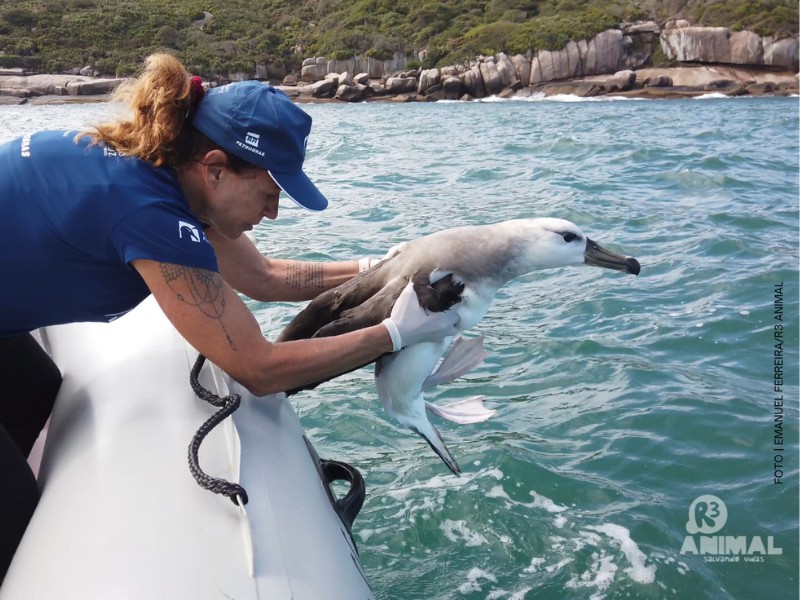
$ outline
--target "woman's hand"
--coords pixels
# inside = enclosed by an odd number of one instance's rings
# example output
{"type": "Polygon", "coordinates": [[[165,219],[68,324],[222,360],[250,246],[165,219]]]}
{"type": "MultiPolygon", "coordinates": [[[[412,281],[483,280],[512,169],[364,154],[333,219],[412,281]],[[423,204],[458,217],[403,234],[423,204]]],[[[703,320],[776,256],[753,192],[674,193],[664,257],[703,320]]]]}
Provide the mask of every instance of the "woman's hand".
{"type": "Polygon", "coordinates": [[[413,283],[409,282],[394,304],[390,317],[384,320],[383,324],[389,331],[392,340],[394,352],[411,345],[422,342],[437,341],[455,335],[458,331],[457,326],[460,320],[456,311],[451,309],[440,312],[428,312],[420,306],[418,297],[413,287],[413,283]]]}

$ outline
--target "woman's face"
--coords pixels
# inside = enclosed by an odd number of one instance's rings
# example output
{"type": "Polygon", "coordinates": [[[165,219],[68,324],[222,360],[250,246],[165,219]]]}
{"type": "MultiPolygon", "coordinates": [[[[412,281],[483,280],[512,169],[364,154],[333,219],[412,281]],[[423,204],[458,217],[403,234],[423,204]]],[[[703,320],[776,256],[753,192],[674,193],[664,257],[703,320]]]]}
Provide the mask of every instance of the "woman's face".
{"type": "Polygon", "coordinates": [[[226,167],[221,173],[218,184],[213,191],[206,206],[207,210],[206,221],[226,238],[237,239],[243,232],[251,230],[264,218],[275,219],[278,213],[278,205],[281,189],[266,171],[259,169],[251,169],[237,174],[226,167]]]}

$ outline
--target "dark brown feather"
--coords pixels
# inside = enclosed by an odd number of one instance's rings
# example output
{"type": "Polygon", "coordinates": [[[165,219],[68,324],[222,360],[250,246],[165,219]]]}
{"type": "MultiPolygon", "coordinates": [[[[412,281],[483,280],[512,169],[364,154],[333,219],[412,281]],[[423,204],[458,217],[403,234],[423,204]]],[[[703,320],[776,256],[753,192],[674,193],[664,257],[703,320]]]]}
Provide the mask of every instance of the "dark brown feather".
{"type": "MultiPolygon", "coordinates": [[[[395,303],[408,282],[402,278],[395,278],[386,282],[387,269],[384,261],[362,274],[341,285],[322,294],[313,300],[291,321],[278,338],[278,342],[338,335],[379,324],[390,316],[395,303]]],[[[464,284],[454,280],[451,273],[431,285],[428,275],[417,272],[411,278],[421,306],[428,312],[441,312],[450,308],[461,300],[464,284]]],[[[312,389],[329,379],[325,379],[286,391],[289,396],[305,389],[312,389]]],[[[356,367],[360,368],[375,361],[356,367]]]]}

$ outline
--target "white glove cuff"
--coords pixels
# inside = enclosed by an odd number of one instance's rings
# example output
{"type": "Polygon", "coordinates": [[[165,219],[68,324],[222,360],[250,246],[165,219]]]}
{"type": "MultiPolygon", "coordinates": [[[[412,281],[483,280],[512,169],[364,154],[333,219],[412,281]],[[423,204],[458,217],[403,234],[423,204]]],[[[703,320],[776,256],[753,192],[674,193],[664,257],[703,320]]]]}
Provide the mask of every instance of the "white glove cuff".
{"type": "Polygon", "coordinates": [[[380,262],[383,259],[371,258],[360,258],[358,261],[358,265],[359,273],[362,273],[368,270],[380,262]]]}
{"type": "Polygon", "coordinates": [[[382,324],[385,326],[388,331],[392,341],[393,347],[393,352],[399,351],[402,347],[402,342],[401,338],[400,333],[396,324],[391,318],[388,318],[383,320],[382,324]]]}

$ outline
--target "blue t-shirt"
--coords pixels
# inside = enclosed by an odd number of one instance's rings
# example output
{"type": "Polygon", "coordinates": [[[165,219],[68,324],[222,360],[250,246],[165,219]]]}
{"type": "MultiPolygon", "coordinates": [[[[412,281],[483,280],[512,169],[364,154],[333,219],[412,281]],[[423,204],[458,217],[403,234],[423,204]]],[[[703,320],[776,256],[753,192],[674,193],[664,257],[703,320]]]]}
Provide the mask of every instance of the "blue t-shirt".
{"type": "Polygon", "coordinates": [[[190,211],[173,168],[156,168],[145,161],[120,155],[102,145],[90,145],[88,136],[75,143],[76,132],[51,131],[33,134],[0,145],[0,337],[21,333],[46,325],[84,321],[111,321],[132,309],[150,293],[146,284],[130,263],[139,258],[218,271],[216,257],[197,217],[190,211]]]}

